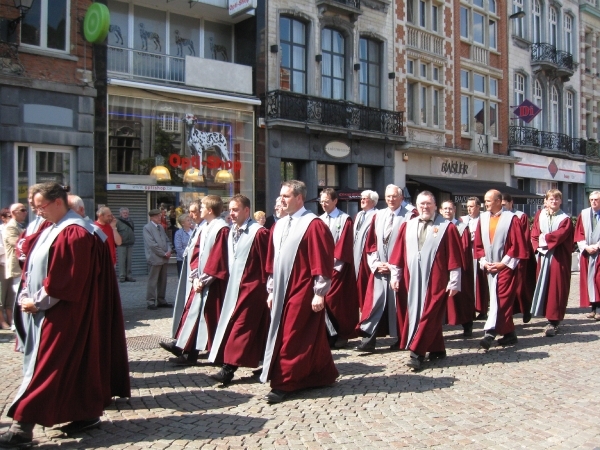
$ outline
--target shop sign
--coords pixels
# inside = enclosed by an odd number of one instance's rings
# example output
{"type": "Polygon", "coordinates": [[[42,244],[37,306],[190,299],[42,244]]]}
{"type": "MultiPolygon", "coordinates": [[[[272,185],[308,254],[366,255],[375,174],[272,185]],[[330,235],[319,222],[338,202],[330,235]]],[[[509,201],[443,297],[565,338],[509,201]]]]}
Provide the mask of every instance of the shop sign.
{"type": "Polygon", "coordinates": [[[545,200],[545,198],[527,198],[527,204],[532,205],[543,205],[545,200]]]}
{"type": "Polygon", "coordinates": [[[526,123],[530,123],[541,111],[539,107],[530,101],[525,99],[522,103],[515,108],[514,113],[518,118],[522,120],[526,123]]]}
{"type": "Polygon", "coordinates": [[[431,157],[431,171],[432,175],[441,176],[451,178],[477,178],[477,162],[475,161],[465,160],[456,158],[442,157],[431,157]]]}
{"type": "Polygon", "coordinates": [[[222,169],[240,171],[242,167],[241,161],[224,161],[217,156],[211,155],[201,162],[199,156],[183,157],[177,154],[171,154],[169,158],[169,164],[175,168],[179,168],[184,171],[192,167],[198,169],[202,166],[211,169],[222,169]]]}
{"type": "Polygon", "coordinates": [[[229,15],[231,16],[240,14],[257,7],[257,0],[229,0],[228,5],[229,15]]]}
{"type": "Polygon", "coordinates": [[[151,191],[174,192],[182,192],[183,188],[179,186],[173,186],[151,185],[143,185],[121,184],[107,184],[107,190],[122,190],[145,191],[151,191]]]}
{"type": "Polygon", "coordinates": [[[511,155],[522,159],[520,162],[514,163],[513,170],[513,176],[518,177],[568,182],[571,183],[585,183],[586,179],[586,164],[582,162],[550,157],[515,151],[511,155]]]}
{"type": "Polygon", "coordinates": [[[343,158],[347,157],[350,153],[350,147],[346,143],[338,141],[331,141],[325,145],[325,152],[329,155],[335,158],[343,158]]]}

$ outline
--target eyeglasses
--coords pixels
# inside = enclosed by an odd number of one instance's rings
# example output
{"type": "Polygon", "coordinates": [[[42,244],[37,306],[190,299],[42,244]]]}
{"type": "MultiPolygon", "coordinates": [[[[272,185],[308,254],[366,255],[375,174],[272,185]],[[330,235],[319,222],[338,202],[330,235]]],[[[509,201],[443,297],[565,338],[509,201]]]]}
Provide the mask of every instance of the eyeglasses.
{"type": "Polygon", "coordinates": [[[11,211],[11,213],[22,212],[26,212],[28,211],[24,208],[20,208],[22,209],[18,209],[11,211]]]}
{"type": "Polygon", "coordinates": [[[47,206],[55,201],[56,200],[54,200],[47,202],[45,205],[35,206],[35,209],[39,212],[43,212],[47,206]]]}

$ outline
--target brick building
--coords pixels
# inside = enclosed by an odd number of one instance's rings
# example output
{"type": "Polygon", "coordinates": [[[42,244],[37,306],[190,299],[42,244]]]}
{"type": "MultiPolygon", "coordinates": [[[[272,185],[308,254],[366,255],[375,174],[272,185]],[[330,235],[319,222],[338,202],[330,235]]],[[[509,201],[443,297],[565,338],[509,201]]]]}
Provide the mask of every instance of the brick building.
{"type": "Polygon", "coordinates": [[[0,5],[0,125],[0,205],[6,206],[14,202],[27,203],[27,187],[36,182],[55,181],[72,186],[72,190],[84,199],[88,212],[93,216],[94,100],[96,93],[92,80],[92,46],[84,40],[81,31],[81,22],[91,1],[83,0],[79,2],[36,0],[21,22],[16,21],[20,14],[11,0],[1,0],[0,5]]]}

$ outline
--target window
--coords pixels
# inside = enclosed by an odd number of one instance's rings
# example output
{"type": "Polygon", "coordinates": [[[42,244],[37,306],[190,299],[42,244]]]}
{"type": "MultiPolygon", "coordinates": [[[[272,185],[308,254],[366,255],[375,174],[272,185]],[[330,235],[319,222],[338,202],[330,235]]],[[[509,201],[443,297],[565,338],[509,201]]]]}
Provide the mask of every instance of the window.
{"type": "MultiPolygon", "coordinates": [[[[524,18],[512,19],[511,21],[513,24],[513,33],[517,36],[523,38],[524,36],[524,18]]],[[[523,5],[524,5],[523,0],[513,0],[513,14],[524,9],[523,5]]]]}
{"type": "Polygon", "coordinates": [[[439,126],[440,122],[439,116],[440,114],[440,103],[441,91],[436,89],[435,89],[431,92],[433,93],[432,104],[432,121],[434,126],[439,126]]]}
{"type": "Polygon", "coordinates": [[[408,82],[407,89],[407,119],[410,121],[415,122],[415,91],[418,83],[412,82],[408,82]]]}
{"type": "Polygon", "coordinates": [[[317,164],[317,171],[318,187],[326,187],[337,188],[339,187],[338,174],[338,168],[336,165],[328,164],[317,164]]]}
{"type": "Polygon", "coordinates": [[[70,4],[69,0],[53,0],[50,8],[50,0],[42,0],[35,2],[34,0],[32,7],[24,18],[21,23],[21,43],[39,47],[46,49],[57,50],[65,52],[69,52],[70,17],[69,12],[70,4]]]}
{"type": "Polygon", "coordinates": [[[369,167],[358,166],[358,189],[374,189],[373,176],[373,168],[369,167]]]}
{"type": "Polygon", "coordinates": [[[411,74],[407,87],[407,119],[412,122],[418,125],[440,128],[441,124],[441,107],[440,103],[444,92],[439,87],[441,66],[437,66],[428,62],[422,62],[417,59],[418,70],[418,74],[411,74]]]}
{"type": "Polygon", "coordinates": [[[422,63],[420,65],[420,75],[421,77],[426,79],[427,77],[427,65],[422,63]]]}
{"type": "Polygon", "coordinates": [[[557,88],[554,85],[551,90],[551,105],[550,132],[559,132],[559,97],[557,88]]]}
{"type": "Polygon", "coordinates": [[[159,125],[161,129],[167,132],[174,133],[179,133],[180,129],[180,124],[181,122],[178,116],[176,116],[174,112],[162,112],[158,114],[159,125]]]}
{"type": "Polygon", "coordinates": [[[470,97],[462,95],[461,98],[461,133],[469,133],[470,129],[470,102],[470,97]]]}
{"type": "Polygon", "coordinates": [[[549,190],[554,189],[558,189],[558,182],[542,180],[536,180],[536,194],[539,195],[545,195],[549,190]]]}
{"type": "MultiPolygon", "coordinates": [[[[525,77],[520,74],[514,74],[514,87],[513,85],[514,92],[514,107],[518,106],[524,101],[525,97],[525,77]]],[[[517,126],[523,126],[524,122],[520,118],[517,122],[517,126]]]]}
{"type": "Polygon", "coordinates": [[[407,62],[407,73],[410,74],[414,74],[414,60],[410,60],[410,58],[407,62]]]}
{"type": "MultiPolygon", "coordinates": [[[[535,80],[533,90],[533,103],[537,105],[543,112],[542,103],[542,89],[541,84],[539,80],[535,80]]],[[[533,127],[539,130],[543,129],[542,128],[542,111],[533,119],[533,127]]]]}
{"type": "Polygon", "coordinates": [[[496,79],[492,78],[489,79],[490,91],[490,96],[494,97],[498,97],[498,82],[496,79]]]}
{"type": "Polygon", "coordinates": [[[573,108],[574,100],[574,96],[572,92],[567,92],[566,97],[566,134],[571,137],[575,137],[574,132],[575,129],[574,124],[574,112],[573,108]]]}
{"type": "Polygon", "coordinates": [[[281,180],[286,181],[298,179],[298,166],[296,162],[290,161],[282,160],[280,164],[281,180]]]}
{"type": "Polygon", "coordinates": [[[475,73],[473,74],[474,86],[474,91],[478,92],[485,93],[485,77],[482,75],[475,73]]]}
{"type": "Polygon", "coordinates": [[[549,42],[551,45],[556,47],[557,43],[557,12],[555,8],[551,6],[550,11],[550,19],[549,38],[549,42]]]}
{"type": "Polygon", "coordinates": [[[592,100],[588,99],[585,101],[586,107],[586,114],[585,118],[586,128],[586,135],[588,139],[593,137],[593,131],[592,112],[593,114],[592,107],[592,100]]]}
{"type": "Polygon", "coordinates": [[[360,103],[369,106],[379,108],[381,95],[380,56],[381,51],[379,43],[372,40],[361,38],[359,44],[360,74],[359,91],[360,103]]]}
{"type": "Polygon", "coordinates": [[[488,8],[490,12],[491,13],[496,14],[496,1],[494,0],[489,0],[488,3],[488,8]]]}
{"type": "Polygon", "coordinates": [[[473,41],[480,44],[485,44],[484,37],[484,16],[478,13],[473,13],[473,41]]]}
{"type": "Polygon", "coordinates": [[[474,114],[475,132],[478,134],[485,134],[486,128],[485,123],[486,125],[486,121],[485,100],[478,98],[474,98],[473,102],[474,106],[474,114]]]}
{"type": "Polygon", "coordinates": [[[489,119],[489,131],[492,136],[496,138],[498,137],[497,117],[498,111],[498,105],[495,103],[490,103],[490,105],[489,112],[490,110],[489,119]]]}
{"type": "Polygon", "coordinates": [[[573,46],[572,23],[573,21],[571,15],[565,15],[564,18],[565,41],[565,45],[564,47],[565,51],[569,53],[573,53],[573,46]]]}
{"type": "Polygon", "coordinates": [[[439,22],[438,14],[439,16],[439,7],[436,5],[432,5],[431,12],[432,12],[431,23],[432,21],[431,26],[432,31],[437,32],[439,31],[438,20],[439,22]]]}
{"type": "Polygon", "coordinates": [[[489,39],[488,44],[490,48],[495,49],[497,48],[497,36],[496,25],[496,21],[492,20],[489,20],[488,25],[488,31],[489,39]]]}
{"type": "Polygon", "coordinates": [[[323,57],[322,64],[322,96],[327,98],[338,99],[345,99],[345,40],[342,34],[335,30],[326,28],[322,30],[322,38],[321,36],[323,57]]]}
{"type": "Polygon", "coordinates": [[[483,0],[473,0],[473,5],[477,6],[478,7],[483,8],[484,4],[483,6],[483,0]]]}
{"type": "Polygon", "coordinates": [[[432,80],[438,82],[440,81],[439,76],[439,68],[437,67],[433,67],[432,70],[432,80]]]}
{"type": "Polygon", "coordinates": [[[533,17],[532,21],[533,25],[532,35],[533,43],[542,43],[541,32],[541,6],[539,0],[534,0],[533,5],[532,11],[533,17]]]}
{"type": "Polygon", "coordinates": [[[469,89],[469,72],[465,70],[461,70],[461,88],[468,89],[469,89]]]}
{"type": "Polygon", "coordinates": [[[422,124],[427,124],[427,87],[423,86],[421,86],[420,97],[420,120],[422,124]]]}
{"type": "Polygon", "coordinates": [[[300,93],[306,93],[306,25],[298,20],[285,17],[280,17],[280,38],[281,54],[280,77],[280,86],[282,90],[287,90],[300,93]]]}
{"type": "Polygon", "coordinates": [[[464,38],[469,38],[469,10],[466,8],[461,6],[460,9],[460,36],[464,38]]]}
{"type": "Polygon", "coordinates": [[[420,0],[419,3],[419,26],[423,28],[426,28],[426,2],[422,0],[420,0]]]}
{"type": "Polygon", "coordinates": [[[414,16],[414,4],[415,0],[407,0],[407,22],[413,24],[415,23],[414,16]]]}

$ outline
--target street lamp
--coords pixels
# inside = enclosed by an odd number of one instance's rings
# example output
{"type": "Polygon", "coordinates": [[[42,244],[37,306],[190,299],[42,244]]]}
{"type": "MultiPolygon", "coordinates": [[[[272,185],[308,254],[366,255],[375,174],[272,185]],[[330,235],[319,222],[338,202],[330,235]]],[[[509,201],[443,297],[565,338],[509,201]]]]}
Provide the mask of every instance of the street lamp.
{"type": "Polygon", "coordinates": [[[518,10],[518,11],[514,13],[509,16],[509,19],[520,19],[524,18],[526,14],[524,10],[518,10]]]}
{"type": "Polygon", "coordinates": [[[34,0],[14,0],[14,4],[15,8],[19,10],[19,17],[13,20],[9,21],[8,26],[8,38],[14,34],[19,23],[24,19],[26,15],[33,5],[34,0]]]}

